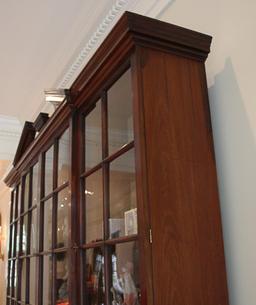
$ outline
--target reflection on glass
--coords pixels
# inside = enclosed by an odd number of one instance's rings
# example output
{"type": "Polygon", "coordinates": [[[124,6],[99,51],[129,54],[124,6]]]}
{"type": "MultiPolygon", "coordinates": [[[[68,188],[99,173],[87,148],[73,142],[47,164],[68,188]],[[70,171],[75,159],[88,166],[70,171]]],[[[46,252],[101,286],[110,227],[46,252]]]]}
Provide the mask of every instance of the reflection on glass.
{"type": "Polygon", "coordinates": [[[109,226],[110,238],[114,238],[136,234],[137,234],[137,213],[136,192],[135,171],[134,152],[133,148],[110,163],[110,213],[109,226]]]}
{"type": "Polygon", "coordinates": [[[37,252],[37,246],[38,248],[37,240],[38,242],[37,235],[37,229],[38,225],[37,216],[38,218],[37,212],[37,208],[36,208],[32,210],[31,219],[31,228],[30,251],[32,254],[36,252],[37,252]]]}
{"type": "Polygon", "coordinates": [[[32,304],[36,304],[36,293],[35,295],[36,289],[36,279],[37,281],[36,274],[36,257],[31,257],[30,260],[30,268],[29,275],[30,279],[29,280],[29,303],[32,304]]]}
{"type": "Polygon", "coordinates": [[[57,246],[58,248],[65,247],[68,245],[68,214],[70,207],[71,203],[70,202],[70,192],[68,188],[67,188],[58,193],[58,200],[57,221],[57,246]]]}
{"type": "Polygon", "coordinates": [[[123,74],[121,78],[109,89],[108,94],[108,126],[109,148],[109,154],[111,154],[120,148],[124,145],[132,141],[134,137],[133,132],[133,123],[132,94],[130,69],[127,72],[123,74]]]}
{"type": "Polygon", "coordinates": [[[14,225],[11,225],[10,228],[9,238],[8,247],[8,258],[11,258],[12,256],[12,252],[13,242],[14,230],[13,232],[14,228],[14,225]]]}
{"type": "Polygon", "coordinates": [[[29,204],[29,184],[30,176],[28,173],[25,178],[24,189],[24,197],[23,212],[26,212],[28,210],[29,204]]]}
{"type": "Polygon", "coordinates": [[[43,261],[43,288],[42,293],[43,291],[43,305],[50,305],[52,304],[51,300],[52,290],[52,257],[50,256],[44,256],[43,261]]]}
{"type": "Polygon", "coordinates": [[[44,204],[44,250],[48,250],[52,248],[52,199],[48,199],[44,204]]]}
{"type": "Polygon", "coordinates": [[[64,133],[59,140],[59,147],[58,166],[58,186],[59,186],[66,183],[69,179],[70,165],[70,144],[69,137],[70,133],[68,128],[64,133]]]}
{"type": "Polygon", "coordinates": [[[99,170],[86,178],[85,183],[85,188],[86,220],[86,243],[102,240],[103,238],[103,197],[102,174],[102,170],[99,170]]]}
{"type": "Polygon", "coordinates": [[[98,103],[97,101],[95,108],[86,116],[85,121],[85,151],[86,169],[87,171],[91,168],[98,164],[102,159],[102,148],[101,125],[101,105],[100,100],[98,103]]]}
{"type": "Polygon", "coordinates": [[[24,255],[26,253],[27,245],[27,240],[28,224],[28,215],[27,215],[23,217],[22,230],[22,254],[24,255]]]}
{"type": "Polygon", "coordinates": [[[52,192],[53,190],[53,147],[52,147],[46,152],[45,157],[45,196],[52,192]]]}
{"type": "Polygon", "coordinates": [[[16,247],[17,247],[15,243],[15,239],[17,234],[17,223],[14,223],[13,227],[12,242],[12,257],[15,257],[16,253],[16,247]]]}
{"type": "Polygon", "coordinates": [[[56,274],[56,300],[57,304],[63,303],[64,304],[68,303],[69,298],[68,293],[68,258],[66,253],[56,253],[56,262],[57,260],[56,267],[57,269],[56,274]]]}
{"type": "Polygon", "coordinates": [[[140,297],[139,272],[139,259],[138,246],[136,242],[129,242],[122,244],[117,244],[114,246],[112,246],[112,279],[111,292],[112,304],[119,305],[127,304],[130,305],[140,305],[139,295],[140,297]]]}
{"type": "Polygon", "coordinates": [[[7,293],[10,297],[12,294],[12,288],[13,272],[13,262],[14,264],[13,260],[12,260],[8,262],[8,280],[7,289],[7,293]]]}
{"type": "Polygon", "coordinates": [[[39,167],[38,162],[33,168],[33,173],[32,190],[32,205],[33,205],[37,204],[38,200],[39,192],[40,191],[39,186],[39,167]]]}
{"type": "Polygon", "coordinates": [[[20,221],[18,221],[16,227],[16,257],[19,253],[20,249],[20,221]]]}
{"type": "Polygon", "coordinates": [[[26,259],[23,259],[21,262],[21,280],[19,282],[21,286],[21,301],[25,302],[26,300],[26,267],[27,269],[26,263],[26,259]]]}
{"type": "Polygon", "coordinates": [[[16,216],[15,217],[16,211],[16,188],[13,192],[13,198],[12,209],[11,222],[13,222],[15,220],[16,216]]]}
{"type": "Polygon", "coordinates": [[[17,299],[18,295],[18,275],[17,277],[18,271],[18,260],[15,260],[14,266],[13,281],[13,297],[14,295],[17,299]]]}
{"type": "Polygon", "coordinates": [[[16,211],[15,218],[19,217],[20,216],[21,208],[21,196],[22,192],[21,185],[20,183],[17,189],[18,195],[16,203],[16,211]]]}
{"type": "Polygon", "coordinates": [[[94,248],[92,249],[88,249],[86,252],[86,304],[91,305],[103,305],[104,303],[105,292],[104,281],[104,257],[101,248],[94,248]]]}

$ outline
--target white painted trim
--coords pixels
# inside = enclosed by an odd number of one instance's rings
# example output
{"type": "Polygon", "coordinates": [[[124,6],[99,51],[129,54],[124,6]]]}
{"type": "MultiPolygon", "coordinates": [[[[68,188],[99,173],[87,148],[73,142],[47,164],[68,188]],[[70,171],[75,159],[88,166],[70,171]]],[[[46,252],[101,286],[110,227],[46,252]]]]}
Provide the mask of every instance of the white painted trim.
{"type": "Polygon", "coordinates": [[[0,115],[0,160],[12,160],[14,157],[20,137],[22,129],[22,125],[20,124],[19,120],[13,117],[6,116],[0,115]]]}
{"type": "Polygon", "coordinates": [[[128,10],[144,15],[152,17],[158,17],[161,12],[169,5],[174,1],[172,0],[117,0],[115,4],[111,8],[107,14],[99,24],[96,30],[91,36],[87,43],[83,46],[79,53],[58,84],[56,88],[69,88],[75,80],[104,39],[116,23],[124,11],[128,10]]]}

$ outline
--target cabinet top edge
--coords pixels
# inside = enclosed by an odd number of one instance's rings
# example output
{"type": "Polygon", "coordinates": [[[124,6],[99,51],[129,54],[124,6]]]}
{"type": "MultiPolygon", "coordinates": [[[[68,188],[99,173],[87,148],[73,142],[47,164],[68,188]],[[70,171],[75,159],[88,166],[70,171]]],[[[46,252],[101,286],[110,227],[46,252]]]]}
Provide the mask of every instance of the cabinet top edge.
{"type": "Polygon", "coordinates": [[[183,45],[189,48],[192,48],[200,50],[208,54],[210,51],[210,47],[212,39],[212,36],[186,28],[170,23],[156,19],[130,12],[127,10],[121,18],[127,19],[127,25],[130,31],[138,33],[141,35],[146,35],[154,37],[158,39],[163,39],[171,43],[175,43],[183,45]]]}
{"type": "MultiPolygon", "coordinates": [[[[124,58],[128,56],[136,46],[151,47],[158,47],[163,48],[171,52],[177,52],[201,60],[205,60],[210,52],[210,48],[212,37],[208,35],[204,34],[162,21],[127,11],[122,16],[96,51],[95,53],[71,86],[70,90],[74,98],[74,103],[76,107],[77,98],[84,89],[87,84],[107,61],[108,63],[113,54],[117,53],[124,58]],[[120,55],[116,50],[122,49],[120,55]]],[[[55,128],[61,124],[56,122],[62,117],[67,117],[70,110],[67,105],[62,105],[47,122],[37,138],[32,141],[31,145],[15,159],[14,166],[5,179],[5,183],[9,186],[13,185],[21,173],[21,169],[32,160],[39,151],[54,133],[55,128]]]]}
{"type": "Polygon", "coordinates": [[[81,91],[85,86],[89,79],[106,59],[110,57],[110,54],[115,52],[115,50],[125,45],[127,50],[136,46],[155,47],[163,49],[192,57],[203,61],[207,58],[210,48],[212,37],[208,35],[188,29],[169,23],[156,19],[141,15],[132,12],[126,11],[121,17],[99,47],[71,86],[71,90],[75,92],[81,91]]]}

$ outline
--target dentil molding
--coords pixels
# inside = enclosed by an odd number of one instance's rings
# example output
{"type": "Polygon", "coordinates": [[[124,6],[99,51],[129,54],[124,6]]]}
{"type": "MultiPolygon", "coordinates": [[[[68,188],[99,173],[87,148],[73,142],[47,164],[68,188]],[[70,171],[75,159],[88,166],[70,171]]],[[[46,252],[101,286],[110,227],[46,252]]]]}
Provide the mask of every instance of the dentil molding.
{"type": "Polygon", "coordinates": [[[157,18],[162,11],[169,5],[174,1],[172,0],[117,0],[108,12],[104,18],[100,21],[98,26],[95,31],[90,38],[86,43],[81,49],[79,53],[76,57],[59,82],[56,87],[59,88],[69,88],[75,80],[104,39],[111,30],[118,20],[123,13],[128,10],[133,12],[151,17],[157,18]]]}

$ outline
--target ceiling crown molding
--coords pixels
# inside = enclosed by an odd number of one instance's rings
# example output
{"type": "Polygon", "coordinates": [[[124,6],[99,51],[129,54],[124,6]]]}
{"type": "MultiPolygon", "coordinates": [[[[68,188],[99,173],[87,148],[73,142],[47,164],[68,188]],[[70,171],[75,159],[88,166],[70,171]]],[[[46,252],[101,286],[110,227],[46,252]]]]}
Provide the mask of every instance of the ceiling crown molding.
{"type": "Polygon", "coordinates": [[[155,18],[169,5],[174,1],[172,0],[117,0],[99,24],[97,28],[90,38],[80,51],[57,85],[57,88],[69,88],[78,76],[89,60],[107,35],[111,30],[118,20],[123,13],[128,10],[133,12],[155,18]]]}
{"type": "Polygon", "coordinates": [[[22,126],[18,120],[16,118],[0,115],[0,160],[12,160],[14,156],[20,136],[22,128],[22,126]]]}

